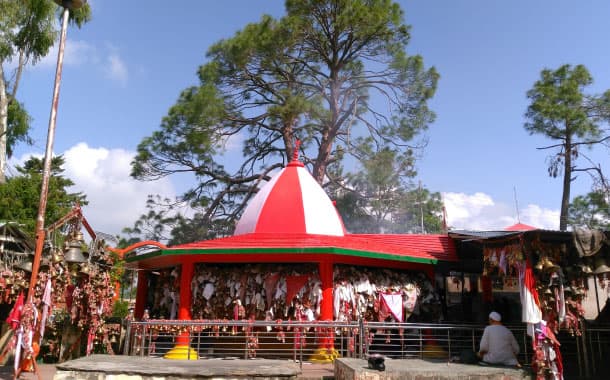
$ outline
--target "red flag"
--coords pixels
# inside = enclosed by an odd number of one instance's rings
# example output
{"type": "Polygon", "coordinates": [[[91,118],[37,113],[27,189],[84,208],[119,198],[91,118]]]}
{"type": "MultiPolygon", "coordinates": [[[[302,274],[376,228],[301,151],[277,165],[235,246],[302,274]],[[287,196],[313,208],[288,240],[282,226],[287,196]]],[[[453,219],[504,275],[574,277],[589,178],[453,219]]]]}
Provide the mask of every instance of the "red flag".
{"type": "Polygon", "coordinates": [[[522,274],[520,272],[520,277],[522,277],[522,281],[520,284],[520,295],[522,307],[522,322],[533,324],[539,323],[542,319],[542,313],[540,307],[540,303],[536,286],[535,278],[532,269],[531,263],[528,257],[526,264],[522,274]]]}
{"type": "Polygon", "coordinates": [[[19,326],[20,321],[23,307],[24,303],[24,297],[23,292],[20,292],[15,304],[8,317],[6,321],[11,327],[15,331],[19,326]]]}

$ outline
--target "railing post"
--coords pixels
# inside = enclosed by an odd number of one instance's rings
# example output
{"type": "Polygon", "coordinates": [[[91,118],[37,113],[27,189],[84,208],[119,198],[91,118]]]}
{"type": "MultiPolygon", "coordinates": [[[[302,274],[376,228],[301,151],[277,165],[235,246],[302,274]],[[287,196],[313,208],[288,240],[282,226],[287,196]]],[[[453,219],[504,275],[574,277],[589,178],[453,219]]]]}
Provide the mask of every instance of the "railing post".
{"type": "Polygon", "coordinates": [[[582,341],[584,362],[585,366],[585,375],[588,379],[591,376],[590,367],[589,357],[588,352],[586,345],[586,343],[584,339],[587,333],[587,330],[584,323],[582,325],[582,333],[580,337],[582,341]]]}
{"type": "Polygon", "coordinates": [[[448,349],[448,360],[451,360],[451,339],[450,335],[451,331],[448,327],[447,332],[447,337],[448,343],[447,341],[448,349]]]}
{"type": "Polygon", "coordinates": [[[523,364],[529,364],[528,348],[529,342],[528,343],[527,326],[526,328],[523,332],[523,341],[525,363],[523,364]]]}
{"type": "Polygon", "coordinates": [[[424,343],[422,335],[422,330],[420,326],[419,331],[419,358],[422,359],[424,358],[424,343]]]}
{"type": "Polygon", "coordinates": [[[359,353],[359,357],[360,359],[364,359],[365,348],[367,343],[367,340],[365,340],[365,336],[369,336],[364,334],[364,322],[362,318],[360,318],[359,323],[359,337],[360,341],[359,348],[360,352],[359,353]]]}
{"type": "Polygon", "coordinates": [[[471,328],[472,347],[472,350],[475,352],[477,352],[476,348],[475,333],[475,327],[471,328]]]}
{"type": "Polygon", "coordinates": [[[123,354],[129,356],[130,354],[130,343],[131,325],[132,321],[128,320],[127,323],[123,345],[122,350],[123,354]]]}
{"type": "Polygon", "coordinates": [[[144,357],[145,344],[147,337],[148,328],[147,327],[145,323],[143,326],[142,333],[141,345],[142,344],[140,355],[141,353],[141,357],[144,357]]]}

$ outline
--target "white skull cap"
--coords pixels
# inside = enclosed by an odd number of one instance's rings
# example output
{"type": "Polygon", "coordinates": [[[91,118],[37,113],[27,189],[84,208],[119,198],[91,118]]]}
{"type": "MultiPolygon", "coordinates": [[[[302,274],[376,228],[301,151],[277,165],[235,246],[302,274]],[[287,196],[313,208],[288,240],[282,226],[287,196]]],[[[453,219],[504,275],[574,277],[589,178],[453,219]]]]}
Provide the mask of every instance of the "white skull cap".
{"type": "Polygon", "coordinates": [[[492,311],[489,315],[489,319],[499,322],[501,321],[501,316],[498,312],[492,311]]]}

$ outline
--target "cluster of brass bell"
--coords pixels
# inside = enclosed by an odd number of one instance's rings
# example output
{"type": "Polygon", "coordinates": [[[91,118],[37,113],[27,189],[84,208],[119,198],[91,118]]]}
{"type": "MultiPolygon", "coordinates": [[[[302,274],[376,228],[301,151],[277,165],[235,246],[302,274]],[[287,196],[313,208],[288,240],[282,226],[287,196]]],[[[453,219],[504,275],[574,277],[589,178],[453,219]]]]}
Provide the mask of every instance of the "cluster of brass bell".
{"type": "Polygon", "coordinates": [[[554,271],[560,269],[560,267],[553,262],[549,257],[545,256],[541,256],[534,268],[539,271],[548,272],[554,271]]]}

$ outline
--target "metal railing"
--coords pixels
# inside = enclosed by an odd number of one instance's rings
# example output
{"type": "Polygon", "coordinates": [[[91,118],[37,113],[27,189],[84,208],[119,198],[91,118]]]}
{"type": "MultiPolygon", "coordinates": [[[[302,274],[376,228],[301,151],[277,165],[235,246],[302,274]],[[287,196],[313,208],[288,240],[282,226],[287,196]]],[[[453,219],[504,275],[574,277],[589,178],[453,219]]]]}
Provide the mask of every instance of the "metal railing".
{"type": "MultiPolygon", "coordinates": [[[[318,360],[326,354],[344,357],[365,358],[370,354],[380,354],[392,358],[415,358],[436,359],[449,361],[457,359],[463,350],[477,350],[485,326],[477,325],[354,322],[350,323],[332,322],[315,322],[309,323],[289,321],[222,321],[200,320],[194,321],[151,320],[143,322],[128,323],[123,353],[129,355],[152,356],[163,356],[175,346],[176,338],[180,335],[187,338],[190,346],[199,358],[238,358],[242,359],[265,358],[291,359],[297,362],[318,360]]],[[[531,358],[531,348],[525,326],[509,326],[521,346],[519,357],[521,363],[528,364],[531,358]]]]}
{"type": "MultiPolygon", "coordinates": [[[[185,337],[197,358],[250,359],[261,358],[288,359],[299,363],[327,359],[331,356],[366,358],[371,354],[381,354],[390,358],[414,358],[450,361],[457,360],[463,350],[477,350],[485,326],[470,324],[440,324],[357,322],[344,323],[338,322],[251,321],[205,320],[186,321],[168,320],[150,320],[143,322],[131,322],[127,324],[125,337],[121,352],[127,355],[161,357],[174,348],[178,335],[185,337]]],[[[581,378],[586,379],[603,378],[610,370],[610,326],[586,324],[579,335],[573,335],[563,332],[558,335],[566,378],[581,378]]],[[[520,346],[519,362],[529,366],[532,358],[531,338],[527,335],[525,324],[507,326],[514,334],[520,346]]]]}

